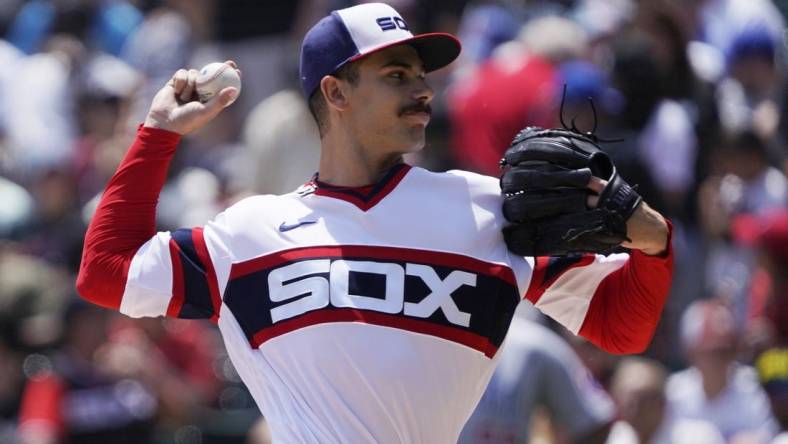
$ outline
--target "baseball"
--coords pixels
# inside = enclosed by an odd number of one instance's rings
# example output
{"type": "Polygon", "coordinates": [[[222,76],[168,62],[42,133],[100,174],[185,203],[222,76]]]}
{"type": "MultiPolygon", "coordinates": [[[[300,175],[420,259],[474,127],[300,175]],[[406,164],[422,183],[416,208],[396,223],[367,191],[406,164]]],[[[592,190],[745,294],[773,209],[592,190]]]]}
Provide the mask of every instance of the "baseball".
{"type": "Polygon", "coordinates": [[[240,94],[241,86],[241,80],[238,72],[226,63],[217,62],[204,65],[200,70],[196,80],[196,90],[199,100],[204,103],[208,101],[226,87],[235,87],[240,94]]]}

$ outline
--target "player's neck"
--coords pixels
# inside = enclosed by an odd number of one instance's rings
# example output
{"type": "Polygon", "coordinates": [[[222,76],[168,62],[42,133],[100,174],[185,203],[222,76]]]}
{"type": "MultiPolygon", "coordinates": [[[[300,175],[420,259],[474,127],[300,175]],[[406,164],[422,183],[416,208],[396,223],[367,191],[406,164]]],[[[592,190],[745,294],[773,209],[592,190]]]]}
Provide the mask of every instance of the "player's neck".
{"type": "Polygon", "coordinates": [[[319,177],[321,182],[337,186],[358,187],[377,183],[392,166],[403,161],[400,153],[377,153],[343,137],[327,134],[321,141],[322,148],[319,169],[319,177]]]}

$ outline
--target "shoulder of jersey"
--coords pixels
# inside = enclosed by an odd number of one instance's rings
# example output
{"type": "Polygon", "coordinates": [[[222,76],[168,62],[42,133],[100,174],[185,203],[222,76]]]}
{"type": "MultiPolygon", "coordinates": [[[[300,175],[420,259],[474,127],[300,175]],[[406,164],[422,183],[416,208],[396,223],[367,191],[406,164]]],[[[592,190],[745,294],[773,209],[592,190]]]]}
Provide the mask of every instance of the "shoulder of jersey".
{"type": "Polygon", "coordinates": [[[499,180],[498,178],[464,170],[450,170],[442,174],[450,176],[460,177],[466,180],[471,189],[476,189],[480,191],[493,192],[499,195],[500,191],[499,180]]]}
{"type": "Polygon", "coordinates": [[[423,180],[436,181],[442,181],[456,179],[461,179],[466,182],[469,188],[491,189],[499,193],[499,182],[498,178],[464,170],[457,169],[440,172],[433,171],[413,166],[408,175],[416,176],[423,180]]]}
{"type": "Polygon", "coordinates": [[[229,207],[224,212],[225,216],[233,220],[245,220],[249,221],[254,220],[260,222],[279,220],[286,209],[296,201],[297,197],[294,192],[282,195],[256,195],[247,197],[240,200],[229,207]]]}

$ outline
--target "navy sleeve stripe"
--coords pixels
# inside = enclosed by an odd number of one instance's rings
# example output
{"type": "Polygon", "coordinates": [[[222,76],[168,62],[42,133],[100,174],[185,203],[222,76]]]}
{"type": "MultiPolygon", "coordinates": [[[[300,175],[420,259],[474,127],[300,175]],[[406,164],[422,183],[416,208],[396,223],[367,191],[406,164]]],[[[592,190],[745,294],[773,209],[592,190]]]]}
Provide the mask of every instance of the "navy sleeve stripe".
{"type": "Polygon", "coordinates": [[[182,283],[183,297],[183,302],[176,315],[180,318],[191,319],[210,319],[215,318],[216,312],[211,293],[209,282],[209,269],[199,255],[193,239],[194,229],[179,229],[170,234],[177,247],[178,260],[173,261],[173,274],[180,274],[180,279],[174,279],[182,283]],[[179,263],[180,267],[174,267],[179,263]]]}

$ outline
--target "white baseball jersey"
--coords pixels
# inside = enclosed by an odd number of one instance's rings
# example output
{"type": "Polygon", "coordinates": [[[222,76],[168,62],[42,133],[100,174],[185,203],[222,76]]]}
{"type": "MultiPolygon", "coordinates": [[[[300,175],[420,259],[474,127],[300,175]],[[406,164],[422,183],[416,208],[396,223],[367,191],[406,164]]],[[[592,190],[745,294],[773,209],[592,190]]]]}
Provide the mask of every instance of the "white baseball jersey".
{"type": "Polygon", "coordinates": [[[217,322],[233,363],[271,426],[274,442],[365,443],[369,442],[454,443],[490,379],[496,358],[515,309],[527,292],[536,306],[575,333],[581,329],[593,294],[602,279],[625,264],[627,254],[555,258],[540,276],[538,286],[531,282],[534,260],[511,255],[503,241],[500,191],[497,179],[459,171],[436,173],[402,164],[392,168],[379,184],[363,189],[342,189],[312,182],[289,195],[249,197],[226,210],[203,228],[159,233],[140,248],[131,262],[120,311],[133,317],[165,315],[192,318],[210,318],[217,322]]]}

